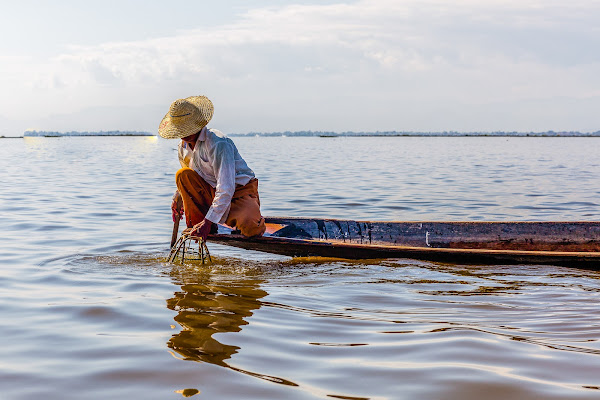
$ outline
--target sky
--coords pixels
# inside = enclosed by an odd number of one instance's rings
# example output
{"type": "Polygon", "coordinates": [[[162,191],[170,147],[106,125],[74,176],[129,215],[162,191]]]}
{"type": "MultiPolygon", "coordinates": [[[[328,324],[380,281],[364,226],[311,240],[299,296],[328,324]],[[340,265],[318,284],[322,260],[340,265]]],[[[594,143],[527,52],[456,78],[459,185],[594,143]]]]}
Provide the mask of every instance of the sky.
{"type": "Polygon", "coordinates": [[[198,0],[161,1],[151,0],[86,1],[74,0],[0,0],[2,11],[0,18],[0,135],[19,136],[26,130],[66,131],[133,130],[155,132],[173,100],[194,95],[206,95],[214,102],[215,114],[210,126],[228,133],[267,132],[310,130],[342,132],[347,131],[570,131],[593,132],[600,129],[600,0],[358,0],[354,1],[198,0]]]}

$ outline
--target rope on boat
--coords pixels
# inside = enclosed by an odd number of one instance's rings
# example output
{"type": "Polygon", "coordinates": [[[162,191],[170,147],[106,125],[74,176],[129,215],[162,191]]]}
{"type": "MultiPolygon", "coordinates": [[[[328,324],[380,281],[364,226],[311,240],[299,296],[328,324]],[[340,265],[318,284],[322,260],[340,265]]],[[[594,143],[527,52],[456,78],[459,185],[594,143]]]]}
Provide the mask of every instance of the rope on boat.
{"type": "Polygon", "coordinates": [[[172,263],[179,257],[181,265],[185,262],[186,258],[190,261],[200,261],[204,264],[212,261],[206,242],[201,237],[192,236],[188,233],[184,232],[175,243],[171,249],[168,261],[172,263]],[[198,251],[192,250],[193,242],[198,242],[198,251]]]}

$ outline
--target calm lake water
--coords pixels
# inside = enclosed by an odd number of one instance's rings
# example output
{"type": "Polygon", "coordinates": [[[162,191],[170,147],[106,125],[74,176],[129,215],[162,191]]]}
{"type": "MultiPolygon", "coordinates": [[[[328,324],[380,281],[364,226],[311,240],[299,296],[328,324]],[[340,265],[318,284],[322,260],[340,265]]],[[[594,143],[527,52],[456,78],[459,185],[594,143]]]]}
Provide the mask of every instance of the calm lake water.
{"type": "MultiPolygon", "coordinates": [[[[398,259],[352,262],[322,259],[294,259],[208,244],[215,263],[176,265],[166,263],[171,230],[170,203],[177,166],[176,142],[155,138],[70,138],[0,139],[1,178],[0,183],[0,338],[0,394],[5,399],[229,399],[600,399],[600,273],[552,266],[469,266],[398,259]]],[[[296,216],[378,220],[600,220],[600,138],[394,138],[234,138],[241,153],[258,175],[264,216],[296,216]]]]}

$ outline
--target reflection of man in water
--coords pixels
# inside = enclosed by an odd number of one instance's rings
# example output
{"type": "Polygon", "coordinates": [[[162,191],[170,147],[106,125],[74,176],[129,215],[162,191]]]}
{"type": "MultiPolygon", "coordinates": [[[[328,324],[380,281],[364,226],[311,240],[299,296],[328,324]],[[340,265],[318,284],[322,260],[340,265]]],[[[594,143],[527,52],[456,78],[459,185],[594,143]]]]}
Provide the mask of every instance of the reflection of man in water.
{"type": "Polygon", "coordinates": [[[245,280],[242,286],[219,286],[196,284],[186,284],[181,287],[183,291],[175,293],[175,297],[167,301],[167,307],[172,310],[179,311],[174,320],[184,327],[182,331],[172,337],[168,342],[168,346],[188,360],[201,361],[228,367],[224,360],[228,359],[240,349],[236,346],[223,344],[212,338],[213,334],[219,332],[241,332],[241,326],[248,323],[243,319],[249,317],[262,305],[260,299],[268,293],[258,288],[259,282],[245,280]]]}

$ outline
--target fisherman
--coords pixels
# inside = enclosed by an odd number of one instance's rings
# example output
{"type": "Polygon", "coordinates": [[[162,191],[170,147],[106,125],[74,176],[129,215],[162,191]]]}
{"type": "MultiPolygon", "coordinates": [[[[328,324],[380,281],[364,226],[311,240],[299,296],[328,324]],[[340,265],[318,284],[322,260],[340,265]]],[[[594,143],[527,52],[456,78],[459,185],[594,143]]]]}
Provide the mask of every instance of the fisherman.
{"type": "Polygon", "coordinates": [[[212,103],[206,96],[194,96],[183,99],[178,99],[171,104],[169,111],[161,121],[158,131],[161,137],[168,139],[181,139],[178,148],[178,157],[182,168],[176,172],[176,189],[171,206],[174,221],[182,219],[184,214],[189,233],[206,240],[208,234],[217,232],[217,223],[223,223],[238,230],[246,237],[260,236],[266,231],[265,222],[260,212],[260,204],[258,192],[258,180],[239,153],[234,143],[221,132],[207,126],[213,115],[214,108],[212,103]]]}

